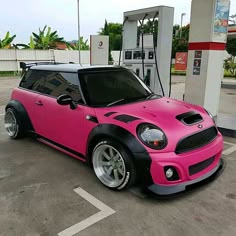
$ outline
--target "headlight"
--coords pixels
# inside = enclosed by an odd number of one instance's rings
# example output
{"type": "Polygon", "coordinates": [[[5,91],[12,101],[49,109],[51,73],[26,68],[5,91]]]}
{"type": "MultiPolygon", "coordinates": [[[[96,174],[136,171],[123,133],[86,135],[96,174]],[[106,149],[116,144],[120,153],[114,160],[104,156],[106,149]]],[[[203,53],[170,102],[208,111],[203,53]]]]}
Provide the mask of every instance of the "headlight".
{"type": "Polygon", "coordinates": [[[211,118],[214,122],[215,124],[215,119],[213,115],[208,111],[205,109],[205,110],[207,113],[211,118]]]}
{"type": "Polygon", "coordinates": [[[151,124],[145,123],[141,124],[137,127],[137,134],[140,140],[147,146],[153,149],[160,150],[166,147],[167,143],[167,139],[163,131],[159,128],[151,124]]]}

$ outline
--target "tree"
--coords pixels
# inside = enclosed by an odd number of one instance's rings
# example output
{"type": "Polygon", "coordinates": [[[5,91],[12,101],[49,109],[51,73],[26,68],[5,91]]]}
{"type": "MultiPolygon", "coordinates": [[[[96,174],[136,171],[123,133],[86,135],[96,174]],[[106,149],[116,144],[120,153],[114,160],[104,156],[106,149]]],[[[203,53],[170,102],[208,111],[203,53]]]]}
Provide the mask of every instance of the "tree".
{"type": "Polygon", "coordinates": [[[16,36],[17,35],[10,36],[10,35],[9,31],[8,31],[3,39],[0,39],[0,49],[7,49],[12,48],[12,43],[16,36]]]}
{"type": "Polygon", "coordinates": [[[179,52],[188,52],[188,48],[189,36],[190,25],[189,24],[183,27],[182,28],[182,34],[180,39],[180,27],[179,25],[175,25],[173,28],[173,33],[172,50],[172,58],[175,58],[176,53],[179,52]]]}
{"type": "Polygon", "coordinates": [[[236,55],[236,38],[229,38],[227,41],[226,48],[227,52],[231,55],[228,59],[227,58],[224,63],[224,67],[227,71],[231,71],[230,72],[236,79],[236,65],[235,61],[236,55]]]}
{"type": "Polygon", "coordinates": [[[112,62],[113,60],[111,53],[111,50],[121,50],[122,48],[122,24],[116,23],[107,23],[107,20],[105,20],[104,27],[98,32],[100,36],[101,35],[108,35],[109,37],[109,62],[112,62]]]}
{"type": "MultiPolygon", "coordinates": [[[[78,41],[73,41],[75,42],[70,43],[72,42],[68,42],[66,43],[67,49],[72,50],[79,50],[79,46],[78,41]]],[[[80,50],[89,50],[88,40],[86,40],[84,41],[83,37],[80,37],[80,50]]]]}
{"type": "Polygon", "coordinates": [[[143,32],[143,34],[154,34],[154,45],[157,46],[158,29],[158,20],[153,21],[155,22],[151,21],[147,21],[147,23],[143,24],[142,28],[140,24],[140,26],[138,26],[137,45],[140,47],[141,47],[140,42],[140,38],[143,32]]]}
{"type": "Polygon", "coordinates": [[[229,38],[227,41],[226,48],[227,52],[234,57],[236,57],[236,38],[229,38]]]}
{"type": "Polygon", "coordinates": [[[46,24],[42,30],[39,27],[39,34],[32,32],[32,36],[30,36],[30,40],[29,44],[17,44],[17,46],[20,46],[27,49],[44,49],[42,50],[50,49],[54,49],[57,47],[57,43],[65,43],[64,39],[63,37],[59,37],[57,31],[55,31],[51,32],[51,27],[47,27],[46,24]]]}
{"type": "Polygon", "coordinates": [[[101,35],[108,35],[109,37],[109,49],[112,50],[121,50],[122,41],[121,43],[122,37],[122,24],[116,23],[107,23],[106,19],[105,22],[105,23],[103,28],[98,32],[100,36],[101,35]]]}

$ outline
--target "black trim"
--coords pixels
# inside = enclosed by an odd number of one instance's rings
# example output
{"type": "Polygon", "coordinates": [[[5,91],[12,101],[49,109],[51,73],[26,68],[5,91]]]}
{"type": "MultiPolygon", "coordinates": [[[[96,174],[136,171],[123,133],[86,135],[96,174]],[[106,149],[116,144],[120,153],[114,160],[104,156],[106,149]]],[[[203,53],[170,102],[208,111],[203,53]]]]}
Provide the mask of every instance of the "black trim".
{"type": "Polygon", "coordinates": [[[212,157],[207,159],[203,161],[193,165],[189,167],[189,172],[190,176],[191,176],[198,173],[202,171],[208,167],[214,162],[215,158],[215,156],[212,157]]]}
{"type": "Polygon", "coordinates": [[[58,143],[46,138],[42,136],[38,135],[38,139],[41,139],[55,146],[59,147],[59,148],[64,150],[81,158],[86,160],[85,156],[82,154],[76,151],[62,145],[58,143]]]}
{"type": "Polygon", "coordinates": [[[179,180],[179,176],[177,171],[175,167],[171,166],[165,166],[164,169],[164,173],[165,175],[167,180],[170,181],[175,181],[179,180]],[[166,173],[166,172],[170,167],[173,171],[173,176],[169,178],[167,178],[166,173]]]}
{"type": "Polygon", "coordinates": [[[103,115],[107,117],[108,117],[112,115],[118,113],[116,112],[109,112],[103,115]]]}
{"type": "Polygon", "coordinates": [[[124,146],[125,149],[131,153],[130,157],[134,162],[137,172],[138,177],[140,182],[152,184],[153,183],[150,172],[151,160],[149,154],[146,150],[144,145],[141,144],[135,136],[125,129],[121,127],[117,126],[113,124],[102,124],[95,127],[91,132],[88,137],[87,142],[87,150],[86,157],[87,155],[87,160],[91,165],[91,157],[93,149],[99,142],[106,139],[110,139],[114,140],[124,146]]]}
{"type": "Polygon", "coordinates": [[[95,116],[87,115],[86,118],[88,120],[95,123],[99,123],[97,117],[95,116]]]}
{"type": "Polygon", "coordinates": [[[105,67],[89,68],[83,68],[79,69],[79,74],[86,74],[87,72],[91,73],[104,72],[108,72],[108,71],[110,72],[122,70],[128,70],[127,68],[120,66],[114,66],[112,67],[105,67]]]}
{"type": "Polygon", "coordinates": [[[54,61],[55,62],[44,61],[46,62],[36,62],[30,63],[20,62],[20,68],[24,70],[29,68],[33,66],[42,65],[55,65],[66,64],[64,63],[58,63],[54,61]]]}
{"type": "Polygon", "coordinates": [[[176,119],[182,122],[183,124],[188,125],[192,125],[202,122],[203,120],[202,116],[198,113],[194,111],[189,111],[191,112],[184,113],[176,116],[176,119]]]}
{"type": "Polygon", "coordinates": [[[119,115],[115,117],[114,118],[114,119],[125,123],[129,123],[135,121],[135,120],[139,120],[141,119],[133,116],[122,114],[123,115],[119,115]]]}
{"type": "Polygon", "coordinates": [[[34,131],[34,128],[27,112],[25,108],[19,101],[15,100],[11,100],[7,105],[5,109],[5,112],[8,108],[12,108],[16,110],[16,117],[18,120],[23,131],[26,132],[30,131],[34,131]]]}
{"type": "Polygon", "coordinates": [[[194,134],[181,138],[183,139],[180,139],[176,146],[175,153],[178,154],[179,154],[194,150],[204,146],[207,145],[212,142],[217,138],[218,134],[218,132],[215,126],[213,126],[199,132],[193,133],[194,134]],[[197,143],[193,143],[197,141],[195,140],[199,141],[197,143]],[[210,134],[208,133],[213,132],[210,134]],[[213,133],[214,131],[214,135],[213,133]]]}

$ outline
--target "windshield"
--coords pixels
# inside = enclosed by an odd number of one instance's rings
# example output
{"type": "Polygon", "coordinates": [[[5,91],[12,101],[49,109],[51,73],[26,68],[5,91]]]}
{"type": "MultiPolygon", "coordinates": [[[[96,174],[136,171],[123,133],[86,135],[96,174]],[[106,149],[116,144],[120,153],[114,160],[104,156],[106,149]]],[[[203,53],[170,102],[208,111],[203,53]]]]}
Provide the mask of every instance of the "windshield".
{"type": "Polygon", "coordinates": [[[100,70],[92,71],[89,70],[79,71],[79,77],[81,82],[81,86],[84,93],[85,98],[89,106],[108,106],[128,103],[137,101],[148,98],[152,92],[134,73],[129,70],[121,68],[117,69],[118,68],[112,69],[111,68],[105,69],[100,70]]]}

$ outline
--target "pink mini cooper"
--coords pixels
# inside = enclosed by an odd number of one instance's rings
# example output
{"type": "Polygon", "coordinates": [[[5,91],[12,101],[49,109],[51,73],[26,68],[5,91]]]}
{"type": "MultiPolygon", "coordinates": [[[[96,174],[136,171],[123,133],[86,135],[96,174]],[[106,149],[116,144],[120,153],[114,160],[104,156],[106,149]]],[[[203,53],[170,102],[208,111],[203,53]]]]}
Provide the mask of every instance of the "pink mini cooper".
{"type": "Polygon", "coordinates": [[[162,196],[167,196],[186,191],[190,188],[210,180],[220,172],[223,164],[221,157],[223,146],[222,136],[218,131],[212,117],[204,108],[168,98],[155,94],[131,71],[122,67],[105,66],[101,67],[95,66],[82,67],[76,64],[29,64],[21,63],[24,72],[19,87],[13,90],[10,102],[6,105],[5,122],[5,128],[12,139],[20,138],[32,132],[38,140],[80,160],[90,164],[100,182],[110,189],[121,190],[131,186],[136,183],[144,184],[150,191],[162,196]]]}

